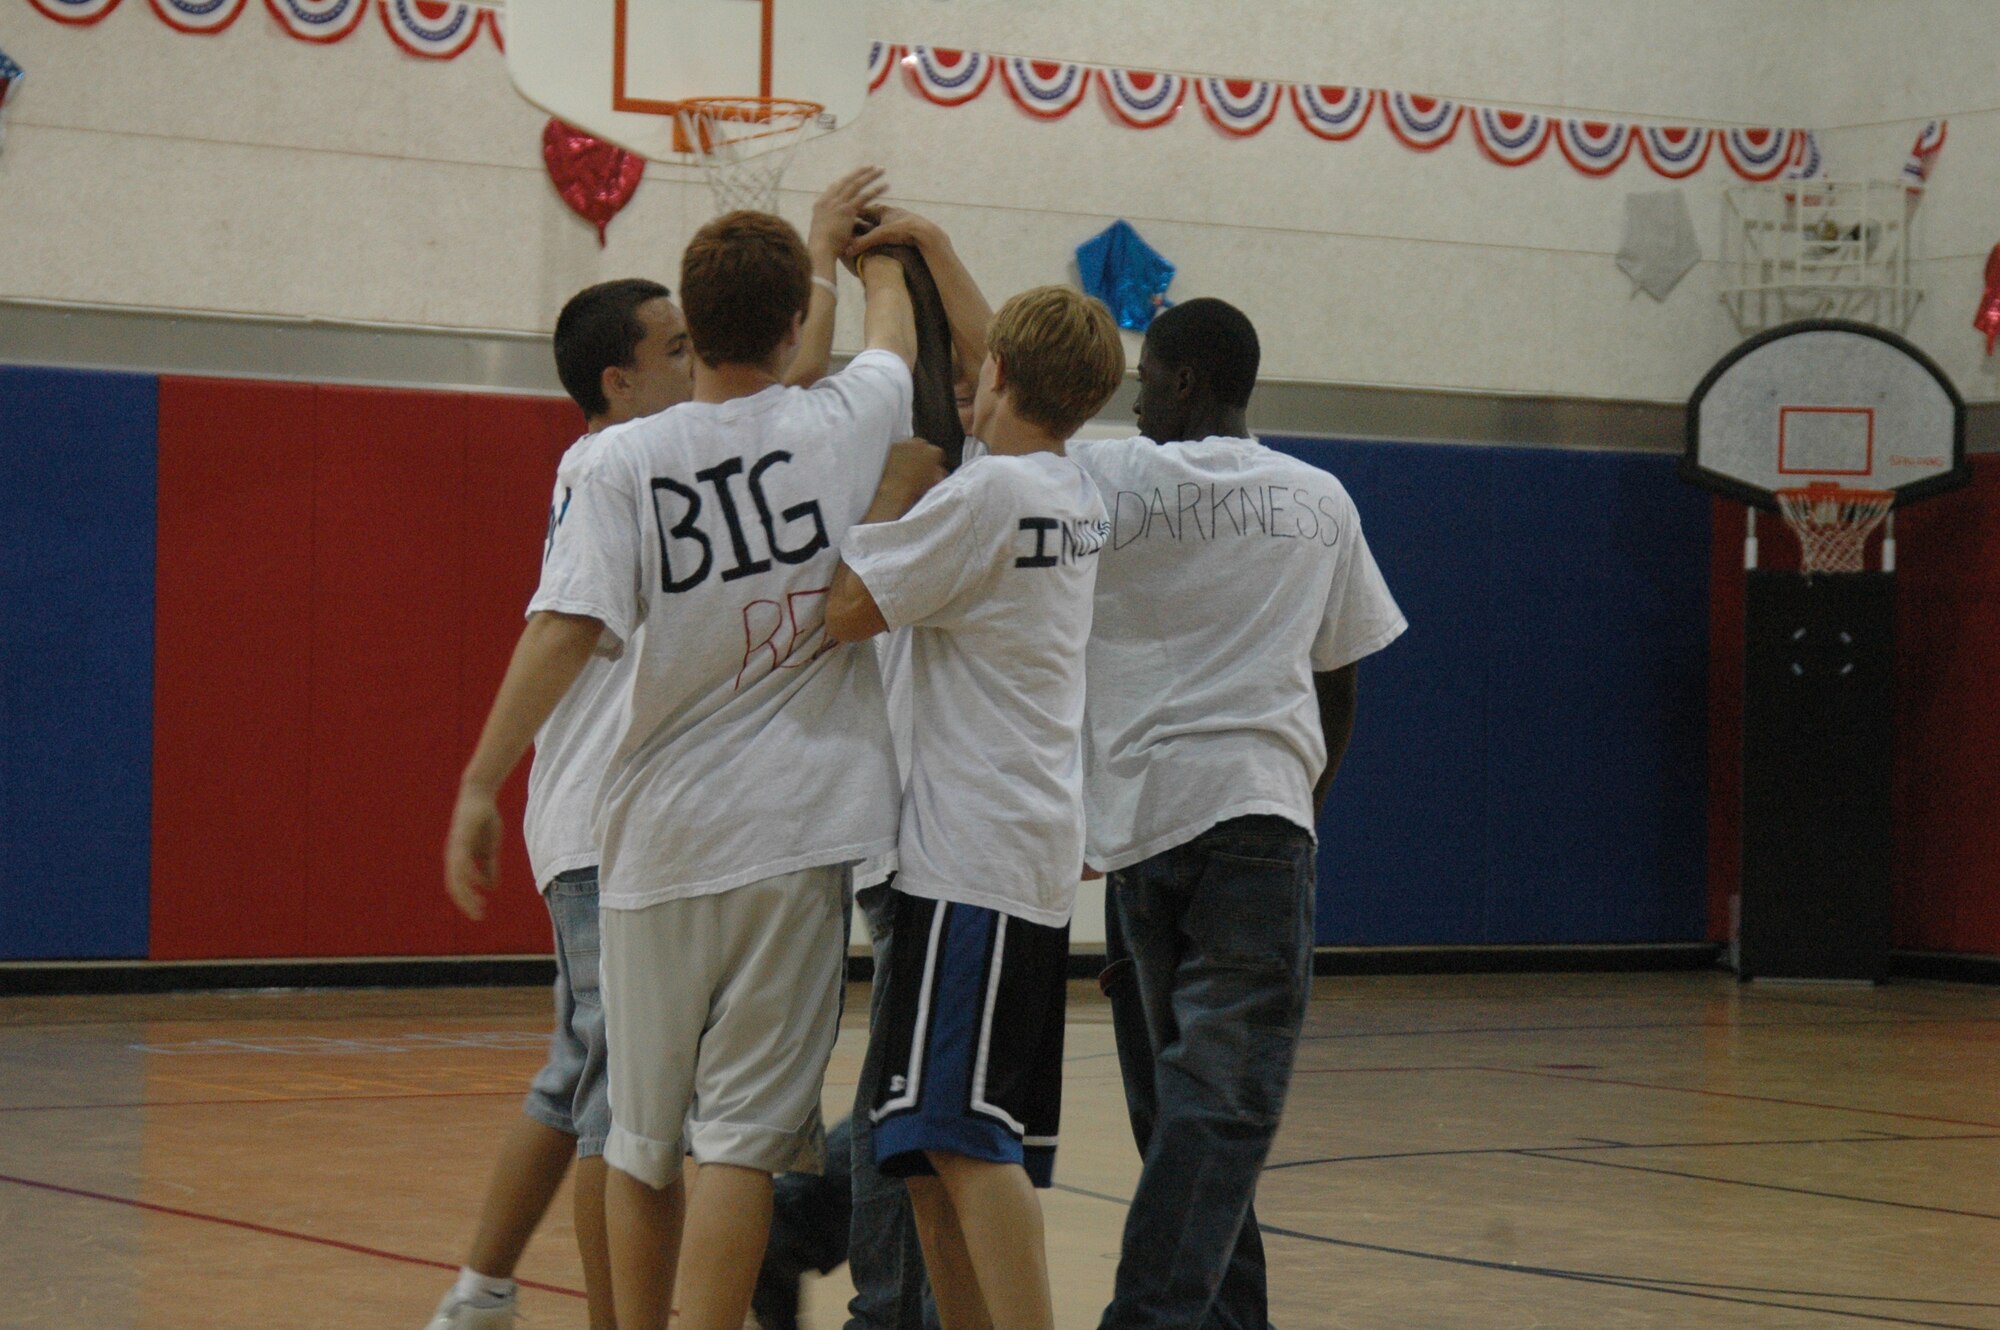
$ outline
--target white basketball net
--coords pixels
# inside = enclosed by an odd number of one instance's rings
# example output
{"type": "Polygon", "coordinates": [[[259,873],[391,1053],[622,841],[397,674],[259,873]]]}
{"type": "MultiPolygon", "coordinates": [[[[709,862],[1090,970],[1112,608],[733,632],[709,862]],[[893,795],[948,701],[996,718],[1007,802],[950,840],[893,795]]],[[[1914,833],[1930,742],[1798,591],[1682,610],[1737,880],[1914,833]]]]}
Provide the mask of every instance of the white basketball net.
{"type": "Polygon", "coordinates": [[[823,109],[815,103],[761,98],[710,98],[683,103],[677,115],[681,135],[701,162],[710,187],[717,215],[741,209],[774,212],[780,181],[805,130],[823,109]]]}
{"type": "Polygon", "coordinates": [[[1895,499],[1893,492],[1814,487],[1774,491],[1782,514],[1800,541],[1802,570],[1805,574],[1862,572],[1865,568],[1864,553],[1868,538],[1893,508],[1895,499]]]}

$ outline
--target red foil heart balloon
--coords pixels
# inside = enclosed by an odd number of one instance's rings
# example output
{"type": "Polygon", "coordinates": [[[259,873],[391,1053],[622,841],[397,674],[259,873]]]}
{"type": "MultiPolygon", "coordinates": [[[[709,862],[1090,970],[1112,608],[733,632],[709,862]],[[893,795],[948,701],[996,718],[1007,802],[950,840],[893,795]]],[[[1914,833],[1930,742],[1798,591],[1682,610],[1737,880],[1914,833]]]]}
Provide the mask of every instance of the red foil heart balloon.
{"type": "Polygon", "coordinates": [[[1985,270],[1985,289],[1979,310],[1974,322],[1975,329],[1985,334],[1987,354],[1991,356],[1995,348],[1996,338],[2000,338],[2000,245],[1996,245],[1989,255],[1985,270]]]}
{"type": "Polygon", "coordinates": [[[543,157],[553,183],[569,207],[597,227],[601,247],[605,242],[606,226],[630,200],[644,174],[645,159],[551,118],[543,134],[543,157]]]}

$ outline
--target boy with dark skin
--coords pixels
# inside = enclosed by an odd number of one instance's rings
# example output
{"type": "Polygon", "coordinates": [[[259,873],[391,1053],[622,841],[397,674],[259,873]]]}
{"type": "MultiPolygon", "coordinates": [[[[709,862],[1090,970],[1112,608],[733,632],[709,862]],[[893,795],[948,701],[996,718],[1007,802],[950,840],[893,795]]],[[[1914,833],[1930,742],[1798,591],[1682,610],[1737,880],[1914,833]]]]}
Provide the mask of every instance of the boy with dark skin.
{"type": "Polygon", "coordinates": [[[1266,1330],[1269,1304],[1253,1195],[1281,1114],[1312,979],[1315,828],[1355,724],[1356,662],[1391,642],[1406,626],[1368,550],[1352,500],[1332,475],[1266,448],[1251,435],[1246,415],[1260,357],[1255,331],[1243,313],[1219,300],[1196,299],[1162,313],[1150,327],[1140,361],[1139,438],[1071,443],[1071,455],[1092,476],[1112,513],[1112,533],[1101,556],[1089,660],[1085,742],[1088,863],[1108,873],[1105,974],[1131,1123],[1145,1166],[1128,1216],[1113,1297],[1099,1330],[1266,1330]]]}

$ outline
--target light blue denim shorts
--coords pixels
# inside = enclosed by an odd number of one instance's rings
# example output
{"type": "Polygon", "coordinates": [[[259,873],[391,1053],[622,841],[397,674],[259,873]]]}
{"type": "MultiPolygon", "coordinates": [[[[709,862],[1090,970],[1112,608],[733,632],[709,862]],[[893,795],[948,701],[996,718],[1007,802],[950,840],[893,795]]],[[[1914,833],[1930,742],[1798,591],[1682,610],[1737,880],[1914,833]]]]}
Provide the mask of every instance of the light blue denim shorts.
{"type": "Polygon", "coordinates": [[[554,929],[557,974],[554,985],[555,1022],[546,1063],[534,1079],[523,1107],[526,1116],[576,1138],[578,1157],[602,1156],[610,1124],[604,1015],[600,995],[598,869],[591,867],[557,875],[544,894],[554,929]]]}

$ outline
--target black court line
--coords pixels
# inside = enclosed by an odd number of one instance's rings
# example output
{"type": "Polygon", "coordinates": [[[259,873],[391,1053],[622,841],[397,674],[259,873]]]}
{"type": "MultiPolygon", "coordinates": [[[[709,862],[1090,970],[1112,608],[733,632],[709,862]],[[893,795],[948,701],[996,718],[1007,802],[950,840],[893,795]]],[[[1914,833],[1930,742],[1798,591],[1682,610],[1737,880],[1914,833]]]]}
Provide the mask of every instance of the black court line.
{"type": "MultiPolygon", "coordinates": [[[[1326,1236],[1260,1223],[1260,1232],[1333,1247],[1418,1260],[1492,1272],[1618,1288],[1692,1300],[1789,1310],[1866,1322],[1921,1327],[1927,1330],[1993,1330],[1990,1326],[1928,1320],[1740,1296],[1721,1285],[1710,1291],[1704,1286],[1672,1281],[1500,1262],[1326,1236]]],[[[1053,1189],[1129,1208],[1129,1199],[1058,1183],[1053,1189]]],[[[1839,1294],[1801,1293],[1788,1296],[1839,1298],[1839,1294]]],[[[1923,1305],[1920,1300],[1882,1299],[1905,1305],[1923,1305]]],[[[1988,1304],[1941,1304],[1983,1307],[1988,1304]]]]}
{"type": "Polygon", "coordinates": [[[1620,1088],[1626,1088],[1777,1105],[2000,1131],[2000,1123],[1822,1102],[1629,1080],[1611,1077],[1591,1076],[1532,1068],[1486,1066],[1480,1070],[1496,1074],[1533,1077],[1620,1088]]]}
{"type": "Polygon", "coordinates": [[[1413,1159],[1510,1155],[1590,1153],[1627,1150],[1652,1151],[1861,1144],[1913,1143],[2000,1140],[2000,1134],[1889,1135],[1872,1133],[1863,1135],[1826,1138],[1781,1138],[1738,1140],[1636,1143],[1605,1142],[1580,1146],[1483,1147],[1360,1154],[1303,1159],[1265,1165],[1264,1173],[1327,1164],[1394,1161],[1413,1159]]]}
{"type": "Polygon", "coordinates": [[[1871,1197],[1772,1183],[1768,1183],[1597,1159],[1577,1157],[1536,1150],[1524,1150],[1516,1153],[1524,1157],[1669,1177],[1680,1179],[1883,1207],[1960,1217],[2000,1221],[2000,1213],[1982,1212],[1871,1197]]]}
{"type": "Polygon", "coordinates": [[[1657,1030],[1706,1031],[1760,1029],[1791,1029],[1854,1028],[1872,1026],[1983,1025],[2000,1023],[2000,1016],[1988,1017],[1861,1017],[1851,1020],[1807,1021],[1744,1021],[1740,1020],[1631,1022],[1627,1023],[1447,1027],[1338,1032],[1301,1035],[1301,1043],[1384,1038],[1422,1038],[1463,1035],[1622,1032],[1657,1030]]]}

